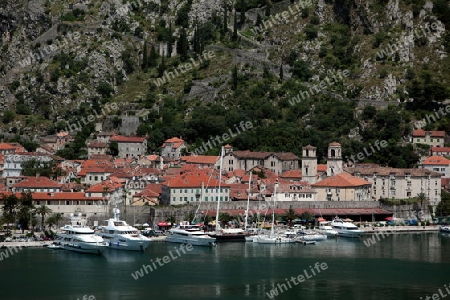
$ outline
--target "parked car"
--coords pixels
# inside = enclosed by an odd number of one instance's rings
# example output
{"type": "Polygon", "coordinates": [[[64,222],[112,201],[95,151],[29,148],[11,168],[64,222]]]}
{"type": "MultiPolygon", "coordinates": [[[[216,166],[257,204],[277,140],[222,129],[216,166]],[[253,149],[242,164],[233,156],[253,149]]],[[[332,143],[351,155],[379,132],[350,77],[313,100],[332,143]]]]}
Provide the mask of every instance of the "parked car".
{"type": "Polygon", "coordinates": [[[163,231],[159,230],[154,230],[154,231],[157,237],[158,236],[165,235],[165,233],[163,231]]]}
{"type": "Polygon", "coordinates": [[[156,237],[158,236],[155,232],[154,230],[145,230],[141,232],[144,236],[151,237],[156,237]]]}

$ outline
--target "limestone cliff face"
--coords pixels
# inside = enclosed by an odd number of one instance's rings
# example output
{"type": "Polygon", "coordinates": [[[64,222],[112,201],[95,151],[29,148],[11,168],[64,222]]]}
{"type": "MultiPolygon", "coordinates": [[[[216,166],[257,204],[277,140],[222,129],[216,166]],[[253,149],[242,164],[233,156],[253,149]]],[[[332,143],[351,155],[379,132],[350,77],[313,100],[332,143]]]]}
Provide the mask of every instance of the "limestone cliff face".
{"type": "MultiPolygon", "coordinates": [[[[139,71],[142,60],[144,39],[155,47],[157,52],[167,53],[167,41],[161,39],[163,26],[167,32],[171,23],[174,43],[172,50],[176,53],[175,41],[179,36],[181,27],[176,24],[182,10],[189,5],[187,33],[190,41],[194,35],[194,24],[203,24],[215,16],[222,16],[224,1],[220,0],[165,1],[155,0],[124,1],[120,0],[89,0],[71,1],[36,0],[30,1],[19,0],[15,1],[0,1],[0,34],[1,38],[0,67],[0,115],[7,110],[16,109],[18,103],[28,106],[32,113],[53,121],[70,118],[72,111],[85,102],[89,107],[109,93],[114,95],[122,86],[125,91],[134,86],[130,79],[141,80],[139,71]]],[[[246,22],[238,27],[241,45],[229,51],[236,59],[241,59],[257,68],[268,67],[273,73],[284,59],[294,50],[298,52],[298,58],[308,62],[319,78],[328,72],[339,70],[338,64],[330,65],[332,49],[336,33],[330,30],[330,24],[342,23],[350,28],[343,55],[353,58],[352,69],[357,75],[344,82],[345,89],[334,92],[337,97],[349,98],[355,89],[359,91],[354,97],[359,99],[397,102],[408,98],[405,88],[408,81],[405,74],[406,68],[421,68],[426,64],[431,70],[447,55],[442,42],[446,30],[444,25],[433,13],[433,1],[429,0],[422,5],[407,5],[398,0],[379,1],[341,0],[316,0],[289,19],[267,28],[258,36],[249,33],[254,29],[258,14],[264,16],[265,7],[261,6],[248,8],[246,22]],[[305,32],[313,34],[314,38],[305,38],[305,32]]],[[[290,10],[291,6],[302,1],[273,1],[271,14],[290,10]]],[[[40,127],[18,118],[7,127],[35,129],[40,127]]],[[[191,91],[202,90],[205,82],[225,82],[220,78],[207,78],[194,83],[191,91]]],[[[232,1],[228,3],[228,31],[233,32],[233,14],[232,1]]],[[[208,86],[208,100],[213,101],[221,89],[208,86]]],[[[290,69],[287,63],[284,67],[286,77],[290,76],[290,69]]],[[[146,93],[148,86],[142,86],[141,94],[146,93]]],[[[132,102],[136,100],[119,98],[123,102],[132,102]]],[[[224,75],[232,71],[230,65],[228,70],[224,70],[224,75]]]]}

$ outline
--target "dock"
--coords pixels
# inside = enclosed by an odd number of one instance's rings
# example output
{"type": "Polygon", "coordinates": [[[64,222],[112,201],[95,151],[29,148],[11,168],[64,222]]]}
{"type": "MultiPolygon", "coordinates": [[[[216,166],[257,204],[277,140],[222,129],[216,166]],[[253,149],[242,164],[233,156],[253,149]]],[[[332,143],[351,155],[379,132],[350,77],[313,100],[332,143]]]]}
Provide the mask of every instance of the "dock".
{"type": "Polygon", "coordinates": [[[19,248],[38,247],[44,247],[49,245],[52,244],[53,241],[34,241],[30,242],[4,242],[0,244],[0,248],[19,248]]]}
{"type": "Polygon", "coordinates": [[[438,232],[440,227],[441,226],[387,226],[385,227],[364,227],[360,229],[364,231],[364,234],[368,234],[387,233],[391,234],[392,233],[398,234],[403,233],[419,233],[438,232]]]}

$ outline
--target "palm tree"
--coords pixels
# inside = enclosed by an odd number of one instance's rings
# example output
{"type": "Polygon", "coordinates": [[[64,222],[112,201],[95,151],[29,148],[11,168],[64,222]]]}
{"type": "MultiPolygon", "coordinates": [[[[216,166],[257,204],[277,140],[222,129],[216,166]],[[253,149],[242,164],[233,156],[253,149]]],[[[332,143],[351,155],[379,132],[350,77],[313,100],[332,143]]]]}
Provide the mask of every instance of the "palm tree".
{"type": "Polygon", "coordinates": [[[45,216],[50,214],[53,211],[50,208],[44,205],[42,205],[36,209],[35,212],[35,213],[40,215],[41,217],[41,226],[43,229],[44,225],[44,222],[45,216]]]}
{"type": "Polygon", "coordinates": [[[298,217],[298,215],[297,215],[292,207],[291,207],[287,210],[286,210],[282,217],[283,219],[288,221],[289,223],[289,227],[292,227],[293,225],[292,221],[298,217]]]}
{"type": "Polygon", "coordinates": [[[57,226],[59,226],[59,221],[62,220],[62,216],[61,213],[55,213],[57,214],[53,214],[53,218],[57,226]]]}
{"type": "MultiPolygon", "coordinates": [[[[19,199],[13,194],[9,196],[3,196],[3,202],[4,204],[2,208],[3,212],[3,218],[2,216],[3,222],[4,222],[8,224],[11,223],[15,223],[17,214],[17,210],[19,205],[19,199]]],[[[9,227],[8,225],[8,229],[9,231],[9,227]]]]}
{"type": "Polygon", "coordinates": [[[422,222],[421,217],[423,213],[422,212],[423,203],[427,201],[427,198],[425,194],[424,193],[420,193],[417,195],[417,199],[418,201],[413,204],[413,209],[415,213],[418,220],[418,221],[422,222]],[[419,205],[420,202],[420,207],[419,205]]]}
{"type": "Polygon", "coordinates": [[[54,225],[58,225],[60,220],[62,219],[62,215],[59,213],[55,213],[48,217],[47,220],[44,222],[50,226],[54,225]]]}
{"type": "MultiPolygon", "coordinates": [[[[307,224],[310,221],[314,220],[314,215],[313,215],[308,211],[303,212],[300,216],[300,217],[302,220],[306,220],[307,224]]],[[[308,224],[305,225],[309,226],[308,224]]]]}

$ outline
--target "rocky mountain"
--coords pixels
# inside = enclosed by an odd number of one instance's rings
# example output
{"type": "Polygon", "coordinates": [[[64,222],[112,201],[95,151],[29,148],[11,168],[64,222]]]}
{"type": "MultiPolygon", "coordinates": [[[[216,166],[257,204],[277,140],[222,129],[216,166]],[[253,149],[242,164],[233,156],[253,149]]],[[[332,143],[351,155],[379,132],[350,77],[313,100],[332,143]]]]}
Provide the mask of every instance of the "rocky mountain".
{"type": "MultiPolygon", "coordinates": [[[[0,2],[0,33],[1,37],[0,76],[0,130],[5,133],[34,136],[55,133],[80,122],[84,138],[95,132],[95,123],[101,123],[104,128],[113,129],[123,125],[128,117],[140,119],[137,126],[126,132],[150,136],[150,150],[155,150],[165,138],[182,135],[194,146],[242,121],[252,121],[257,134],[244,134],[229,141],[239,148],[291,151],[306,143],[313,143],[325,149],[324,143],[334,140],[341,140],[348,151],[354,151],[370,140],[381,136],[367,134],[368,130],[379,132],[387,130],[386,137],[393,136],[392,145],[402,146],[411,131],[415,120],[423,118],[426,113],[446,104],[449,98],[450,62],[448,55],[450,47],[450,8],[448,0],[379,0],[371,1],[349,0],[302,0],[298,1],[252,0],[134,0],[61,0],[5,1],[0,2]],[[393,128],[380,129],[386,119],[380,115],[401,114],[393,128]],[[377,107],[378,113],[366,108],[377,107]]],[[[435,123],[427,125],[429,129],[450,129],[449,121],[444,118],[435,123]]]]}

